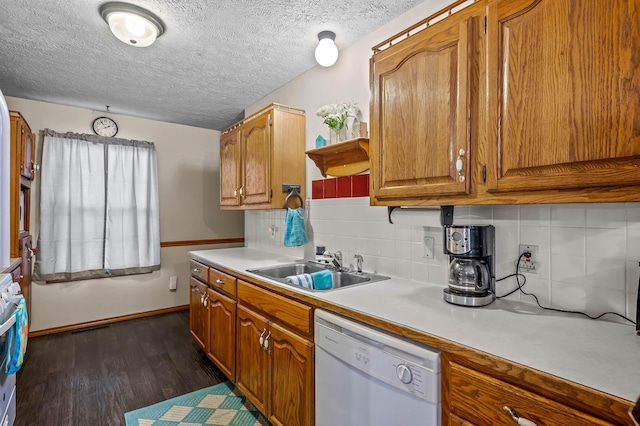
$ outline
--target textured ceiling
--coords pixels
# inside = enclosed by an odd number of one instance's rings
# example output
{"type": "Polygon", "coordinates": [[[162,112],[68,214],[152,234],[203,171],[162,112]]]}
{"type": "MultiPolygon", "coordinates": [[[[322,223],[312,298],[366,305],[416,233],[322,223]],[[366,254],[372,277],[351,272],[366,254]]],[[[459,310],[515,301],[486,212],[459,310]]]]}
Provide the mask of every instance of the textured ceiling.
{"type": "Polygon", "coordinates": [[[3,0],[0,13],[0,88],[5,95],[103,111],[108,104],[111,112],[164,121],[220,130],[241,118],[244,108],[316,65],[313,55],[319,31],[332,30],[337,34],[336,43],[341,50],[424,0],[275,0],[271,1],[245,0],[206,1],[202,0],[135,0],[130,2],[156,13],[165,22],[166,32],[149,48],[137,48],[123,44],[114,37],[98,12],[102,0],[3,0]]]}

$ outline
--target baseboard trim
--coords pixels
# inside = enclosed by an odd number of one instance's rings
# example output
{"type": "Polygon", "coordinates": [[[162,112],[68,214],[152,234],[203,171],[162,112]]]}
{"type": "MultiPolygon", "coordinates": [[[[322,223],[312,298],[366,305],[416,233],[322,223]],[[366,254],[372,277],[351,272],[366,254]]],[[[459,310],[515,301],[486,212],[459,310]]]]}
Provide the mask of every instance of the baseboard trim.
{"type": "Polygon", "coordinates": [[[185,310],[189,310],[189,305],[181,305],[173,307],[150,311],[143,312],[98,320],[75,324],[36,331],[29,331],[28,337],[36,337],[70,331],[80,330],[81,329],[95,327],[102,325],[114,323],[134,319],[141,318],[168,313],[185,310]]]}

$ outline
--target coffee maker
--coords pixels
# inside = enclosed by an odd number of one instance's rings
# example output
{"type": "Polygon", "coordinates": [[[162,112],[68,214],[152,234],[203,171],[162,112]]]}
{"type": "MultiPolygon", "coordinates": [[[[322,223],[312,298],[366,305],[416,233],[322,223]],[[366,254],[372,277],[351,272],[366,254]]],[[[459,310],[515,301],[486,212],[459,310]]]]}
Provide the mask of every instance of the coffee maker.
{"type": "Polygon", "coordinates": [[[444,226],[444,253],[450,257],[448,288],[444,289],[443,299],[451,304],[476,307],[488,305],[495,300],[495,259],[494,255],[495,243],[495,228],[490,225],[486,226],[468,225],[460,226],[456,225],[444,226]]]}

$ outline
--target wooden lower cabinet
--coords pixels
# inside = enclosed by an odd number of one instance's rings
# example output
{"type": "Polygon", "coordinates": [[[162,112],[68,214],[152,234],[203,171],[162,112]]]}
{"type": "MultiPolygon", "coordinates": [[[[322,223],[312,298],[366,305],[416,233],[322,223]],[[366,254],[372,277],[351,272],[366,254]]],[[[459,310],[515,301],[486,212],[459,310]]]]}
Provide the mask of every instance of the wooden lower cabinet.
{"type": "Polygon", "coordinates": [[[314,343],[303,336],[289,330],[239,302],[237,313],[237,352],[236,385],[267,418],[273,425],[290,426],[305,426],[314,425],[314,343]]]}
{"type": "Polygon", "coordinates": [[[236,384],[243,394],[248,397],[260,412],[266,415],[266,404],[269,374],[268,370],[269,366],[267,353],[259,340],[267,335],[268,322],[266,318],[239,304],[237,311],[237,351],[236,384]]]}
{"type": "Polygon", "coordinates": [[[270,374],[271,392],[270,414],[269,419],[274,425],[314,425],[315,388],[314,383],[314,346],[312,342],[271,322],[270,327],[271,336],[269,345],[271,362],[270,374]]]}
{"type": "Polygon", "coordinates": [[[573,426],[602,425],[608,425],[612,424],[555,401],[517,387],[474,370],[452,362],[450,366],[450,380],[448,384],[449,394],[449,425],[487,425],[496,426],[500,425],[511,426],[519,423],[508,413],[509,409],[517,418],[529,420],[538,426],[549,425],[569,425],[573,426]]]}
{"type": "Polygon", "coordinates": [[[236,313],[236,301],[212,289],[207,289],[208,309],[208,326],[209,332],[207,336],[208,340],[206,347],[207,356],[214,362],[231,381],[235,381],[236,313]]]}
{"type": "Polygon", "coordinates": [[[190,279],[190,332],[198,344],[204,349],[206,345],[208,332],[208,326],[207,293],[208,285],[205,284],[192,277],[190,279]]]}

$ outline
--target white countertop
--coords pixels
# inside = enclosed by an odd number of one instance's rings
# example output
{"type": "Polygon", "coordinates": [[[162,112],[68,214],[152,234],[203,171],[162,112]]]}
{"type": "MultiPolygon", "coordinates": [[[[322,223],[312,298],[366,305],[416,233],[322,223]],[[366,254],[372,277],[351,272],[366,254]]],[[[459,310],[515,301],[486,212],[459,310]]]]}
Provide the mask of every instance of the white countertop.
{"type": "MultiPolygon", "coordinates": [[[[310,292],[270,280],[269,282],[357,311],[495,355],[549,374],[634,402],[640,394],[640,336],[636,336],[634,326],[599,320],[592,320],[579,316],[547,311],[519,302],[499,300],[486,307],[474,308],[451,305],[442,299],[443,286],[393,278],[388,280],[325,292],[310,292]]],[[[217,265],[248,274],[245,270],[292,262],[294,258],[247,248],[232,248],[189,252],[193,258],[211,265],[217,265]]]]}

